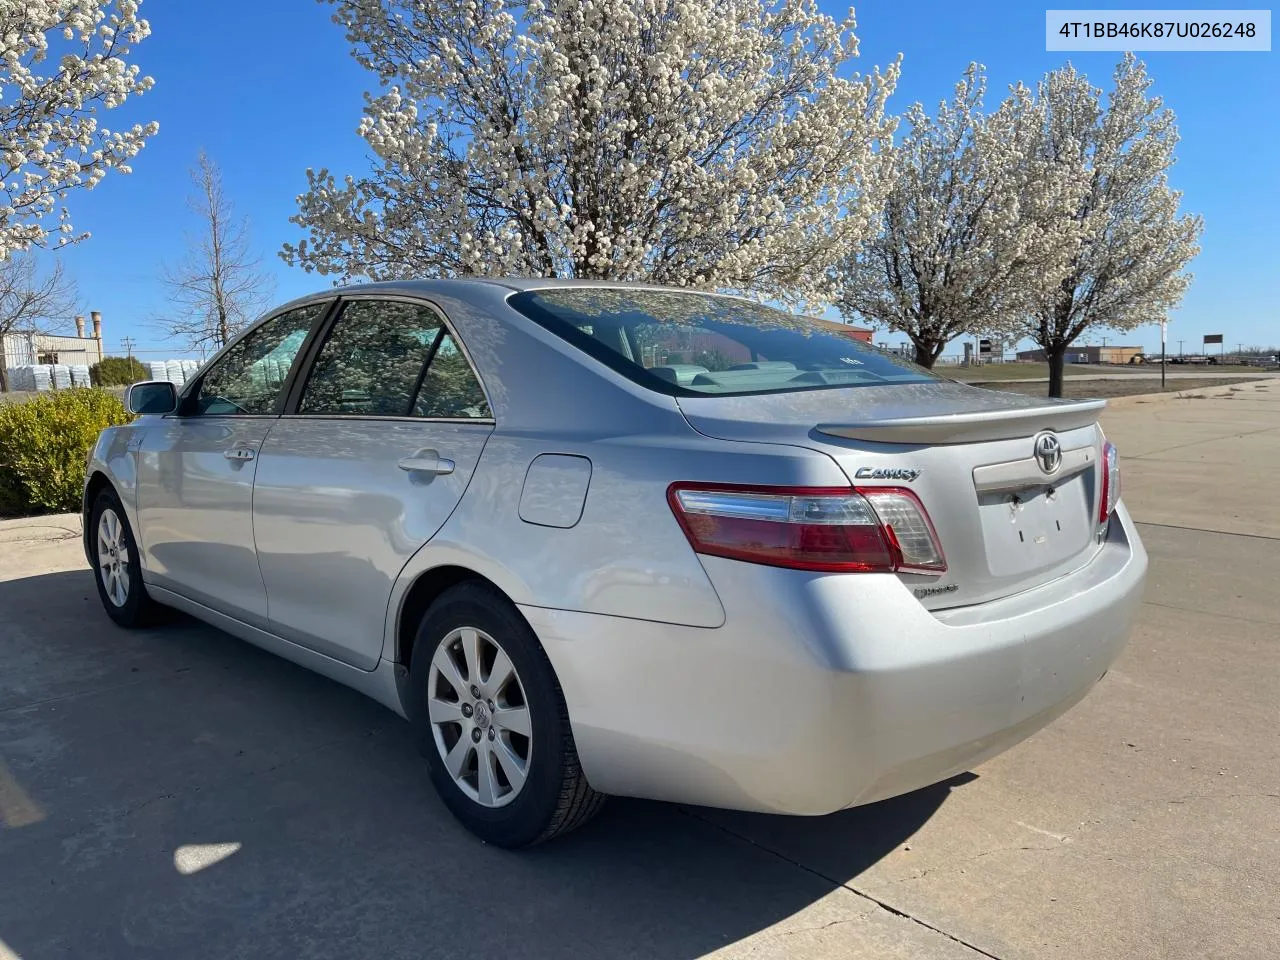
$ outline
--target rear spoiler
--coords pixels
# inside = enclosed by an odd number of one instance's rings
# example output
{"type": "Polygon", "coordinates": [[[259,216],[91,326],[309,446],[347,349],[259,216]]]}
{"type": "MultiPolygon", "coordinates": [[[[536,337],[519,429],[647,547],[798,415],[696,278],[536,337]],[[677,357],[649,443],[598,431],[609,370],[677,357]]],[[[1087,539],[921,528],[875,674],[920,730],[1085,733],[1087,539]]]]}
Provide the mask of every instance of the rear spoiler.
{"type": "Polygon", "coordinates": [[[815,430],[826,435],[872,442],[926,444],[957,444],[1026,437],[1043,430],[1063,431],[1093,425],[1106,404],[1106,400],[1083,400],[1021,408],[871,420],[867,421],[819,424],[815,430]]]}

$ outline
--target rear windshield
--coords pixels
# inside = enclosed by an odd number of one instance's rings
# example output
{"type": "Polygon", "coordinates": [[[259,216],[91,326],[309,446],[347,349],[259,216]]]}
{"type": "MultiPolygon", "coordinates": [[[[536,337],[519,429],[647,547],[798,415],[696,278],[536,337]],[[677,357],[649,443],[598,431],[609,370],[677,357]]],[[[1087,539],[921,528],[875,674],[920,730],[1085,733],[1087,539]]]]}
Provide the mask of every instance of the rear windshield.
{"type": "Polygon", "coordinates": [[[734,395],[924,382],[939,379],[927,371],[854,338],[852,329],[837,323],[794,315],[739,299],[694,293],[631,289],[567,287],[522,292],[511,297],[510,304],[535,322],[641,385],[672,395],[734,395]]]}

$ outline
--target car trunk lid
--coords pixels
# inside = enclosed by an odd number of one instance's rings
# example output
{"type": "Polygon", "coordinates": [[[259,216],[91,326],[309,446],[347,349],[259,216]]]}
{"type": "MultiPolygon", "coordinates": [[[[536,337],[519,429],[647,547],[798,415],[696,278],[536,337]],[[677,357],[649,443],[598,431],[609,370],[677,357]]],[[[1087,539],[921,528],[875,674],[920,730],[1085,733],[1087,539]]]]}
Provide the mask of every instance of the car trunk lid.
{"type": "Polygon", "coordinates": [[[1057,401],[989,391],[947,381],[741,396],[679,397],[679,406],[692,427],[707,436],[735,440],[793,444],[825,452],[836,461],[853,484],[860,487],[906,486],[919,497],[933,521],[949,567],[943,575],[899,574],[926,607],[938,609],[988,601],[1029,589],[1068,573],[1089,561],[1099,547],[1097,515],[1103,438],[1096,419],[1105,401],[1057,401]],[[1037,439],[1043,435],[1052,438],[1037,452],[1037,439]]]}

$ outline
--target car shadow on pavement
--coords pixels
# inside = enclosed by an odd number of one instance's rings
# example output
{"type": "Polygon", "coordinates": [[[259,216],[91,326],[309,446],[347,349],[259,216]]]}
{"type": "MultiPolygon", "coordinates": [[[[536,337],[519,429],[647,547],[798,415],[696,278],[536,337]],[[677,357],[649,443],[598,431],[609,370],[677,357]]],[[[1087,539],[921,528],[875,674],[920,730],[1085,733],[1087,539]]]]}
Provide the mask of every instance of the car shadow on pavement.
{"type": "Polygon", "coordinates": [[[497,954],[538,957],[696,957],[770,928],[810,906],[902,844],[937,810],[957,781],[830,817],[786,821],[787,839],[824,851],[825,876],[740,838],[758,817],[615,799],[595,822],[556,842],[517,854],[485,846],[461,830],[435,798],[405,723],[362,696],[183,616],[141,633],[119,630],[102,614],[90,572],[79,570],[0,582],[0,860],[5,896],[0,897],[0,945],[28,957],[453,957],[497,954]]]}

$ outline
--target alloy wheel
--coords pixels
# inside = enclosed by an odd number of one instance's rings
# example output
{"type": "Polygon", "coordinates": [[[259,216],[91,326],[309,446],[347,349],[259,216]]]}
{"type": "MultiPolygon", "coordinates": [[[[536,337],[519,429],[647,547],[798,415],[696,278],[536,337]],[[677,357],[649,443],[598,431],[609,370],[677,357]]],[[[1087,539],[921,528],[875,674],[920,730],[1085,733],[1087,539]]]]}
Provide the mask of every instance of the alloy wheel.
{"type": "Polygon", "coordinates": [[[130,557],[124,537],[124,529],[121,520],[112,508],[103,509],[100,516],[97,533],[99,576],[107,597],[114,606],[123,607],[128,600],[130,587],[129,566],[130,557]]]}
{"type": "Polygon", "coordinates": [[[523,685],[512,662],[496,639],[485,632],[469,626],[453,629],[435,649],[429,671],[427,706],[434,741],[450,777],[465,795],[485,808],[503,807],[519,795],[527,779],[533,746],[531,720],[523,685]]]}

